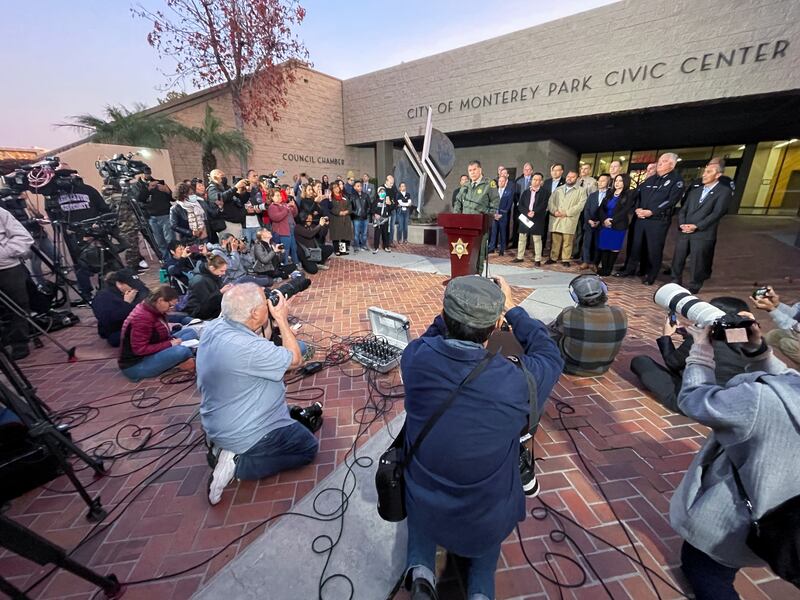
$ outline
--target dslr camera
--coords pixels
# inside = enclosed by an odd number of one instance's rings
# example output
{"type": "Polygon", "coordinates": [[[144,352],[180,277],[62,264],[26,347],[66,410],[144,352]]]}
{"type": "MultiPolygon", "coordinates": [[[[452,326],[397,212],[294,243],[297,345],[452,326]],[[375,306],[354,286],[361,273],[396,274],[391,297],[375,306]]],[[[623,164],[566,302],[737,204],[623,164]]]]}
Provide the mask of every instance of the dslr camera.
{"type": "Polygon", "coordinates": [[[654,299],[655,303],[667,310],[681,315],[700,327],[710,326],[712,339],[733,343],[740,343],[747,342],[747,328],[756,322],[751,318],[728,314],[708,303],[703,301],[678,284],[669,283],[662,286],[655,292],[654,299]]]}
{"type": "Polygon", "coordinates": [[[289,408],[291,418],[297,421],[314,433],[320,429],[323,423],[322,408],[322,403],[316,402],[308,407],[301,407],[293,404],[289,408]]]}
{"type": "Polygon", "coordinates": [[[278,291],[280,291],[287,300],[296,294],[306,290],[310,287],[311,282],[302,272],[295,271],[286,282],[277,287],[276,289],[269,291],[267,296],[269,301],[273,306],[277,306],[279,299],[278,291]]]}

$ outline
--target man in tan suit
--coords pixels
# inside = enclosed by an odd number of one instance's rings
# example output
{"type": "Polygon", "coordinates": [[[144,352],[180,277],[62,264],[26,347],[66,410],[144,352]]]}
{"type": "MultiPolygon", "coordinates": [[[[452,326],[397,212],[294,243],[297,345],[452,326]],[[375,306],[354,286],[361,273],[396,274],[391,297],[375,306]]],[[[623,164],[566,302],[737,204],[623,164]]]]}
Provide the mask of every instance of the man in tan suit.
{"type": "Polygon", "coordinates": [[[563,266],[569,267],[572,254],[573,242],[577,225],[587,199],[586,190],[576,185],[579,173],[573,169],[567,172],[564,186],[557,187],[550,197],[548,207],[550,215],[551,250],[550,259],[544,264],[553,264],[560,260],[563,266]]]}

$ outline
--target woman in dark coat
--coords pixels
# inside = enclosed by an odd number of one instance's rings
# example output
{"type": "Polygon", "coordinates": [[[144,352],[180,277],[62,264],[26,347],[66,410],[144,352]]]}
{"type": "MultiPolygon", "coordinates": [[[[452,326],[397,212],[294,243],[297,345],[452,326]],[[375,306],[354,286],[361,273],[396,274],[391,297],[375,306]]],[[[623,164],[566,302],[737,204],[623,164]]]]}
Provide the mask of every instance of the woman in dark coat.
{"type": "Polygon", "coordinates": [[[350,242],[353,238],[354,231],[352,221],[350,217],[351,211],[351,207],[349,199],[343,193],[342,185],[337,181],[331,185],[331,211],[329,231],[336,255],[349,254],[348,250],[350,242]]]}
{"type": "Polygon", "coordinates": [[[526,246],[527,236],[532,236],[534,248],[534,266],[541,267],[543,239],[546,234],[548,197],[545,190],[542,186],[543,175],[537,172],[532,175],[531,182],[531,188],[523,191],[518,202],[518,214],[523,215],[534,223],[530,228],[520,221],[517,255],[513,262],[523,262],[526,246]]]}
{"type": "Polygon", "coordinates": [[[597,273],[602,276],[609,276],[617,259],[619,253],[623,245],[633,209],[633,198],[629,188],[630,181],[627,174],[618,174],[612,183],[611,198],[606,198],[598,210],[601,224],[601,228],[598,234],[598,248],[600,252],[600,267],[597,273]]]}

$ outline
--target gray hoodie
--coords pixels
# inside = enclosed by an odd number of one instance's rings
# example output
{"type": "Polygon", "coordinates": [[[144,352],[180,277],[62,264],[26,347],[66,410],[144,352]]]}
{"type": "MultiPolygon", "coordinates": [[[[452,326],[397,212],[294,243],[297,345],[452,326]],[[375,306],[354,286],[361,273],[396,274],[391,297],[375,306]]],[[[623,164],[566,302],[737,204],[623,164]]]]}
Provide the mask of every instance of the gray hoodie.
{"type": "Polygon", "coordinates": [[[731,461],[737,466],[757,518],[800,493],[800,479],[797,475],[797,459],[800,451],[800,372],[789,368],[764,345],[748,358],[747,372],[735,376],[723,386],[715,384],[713,352],[711,345],[694,343],[688,360],[678,401],[682,413],[712,430],[671,499],[670,518],[672,526],[685,540],[720,563],[730,567],[763,566],[763,562],[746,545],[750,516],[740,497],[732,475],[731,461]]]}

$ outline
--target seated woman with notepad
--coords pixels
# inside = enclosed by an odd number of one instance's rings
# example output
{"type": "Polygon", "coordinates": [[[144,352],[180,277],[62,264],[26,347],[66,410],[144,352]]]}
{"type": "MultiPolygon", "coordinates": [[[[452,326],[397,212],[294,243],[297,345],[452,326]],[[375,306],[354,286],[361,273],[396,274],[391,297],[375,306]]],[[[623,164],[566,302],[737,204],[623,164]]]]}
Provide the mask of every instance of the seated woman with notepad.
{"type": "Polygon", "coordinates": [[[177,290],[163,284],[133,309],[123,324],[121,335],[120,354],[118,365],[127,378],[134,381],[157,376],[174,367],[189,371],[194,371],[194,361],[192,349],[182,343],[198,339],[198,333],[192,329],[184,329],[173,333],[165,315],[173,309],[178,300],[177,290]]]}

